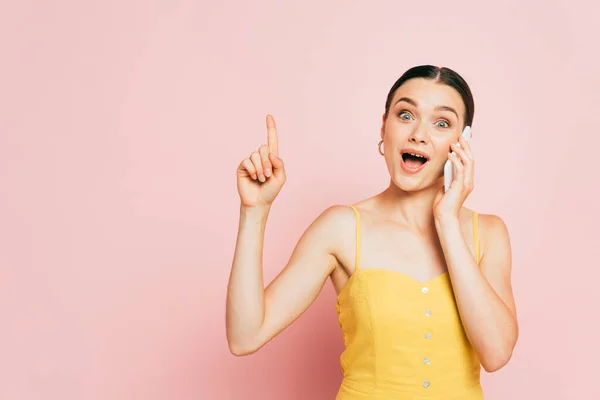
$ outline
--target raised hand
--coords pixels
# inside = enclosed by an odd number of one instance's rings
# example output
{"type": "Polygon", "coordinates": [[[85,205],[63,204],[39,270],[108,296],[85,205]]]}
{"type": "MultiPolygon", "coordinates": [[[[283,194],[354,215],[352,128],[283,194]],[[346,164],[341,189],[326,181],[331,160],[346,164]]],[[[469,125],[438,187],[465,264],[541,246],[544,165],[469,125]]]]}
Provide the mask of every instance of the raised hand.
{"type": "Polygon", "coordinates": [[[285,182],[286,178],[283,161],[279,158],[278,147],[278,134],[274,118],[268,114],[266,118],[267,132],[267,144],[262,145],[241,162],[237,169],[237,186],[242,206],[249,208],[254,207],[269,207],[279,193],[285,182]]]}
{"type": "Polygon", "coordinates": [[[460,146],[455,143],[450,144],[452,152],[449,154],[449,158],[453,165],[454,171],[453,180],[448,191],[445,194],[443,185],[434,199],[433,206],[433,214],[436,219],[453,218],[458,218],[459,211],[466,199],[474,188],[473,180],[474,176],[474,161],[471,148],[469,142],[460,136],[458,142],[460,146]]]}

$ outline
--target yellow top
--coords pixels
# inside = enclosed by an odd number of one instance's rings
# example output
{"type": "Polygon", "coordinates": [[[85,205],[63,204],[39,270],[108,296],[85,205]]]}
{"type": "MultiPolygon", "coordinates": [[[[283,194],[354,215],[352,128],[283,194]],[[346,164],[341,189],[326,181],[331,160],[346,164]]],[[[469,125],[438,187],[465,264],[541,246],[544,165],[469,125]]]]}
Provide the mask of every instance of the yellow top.
{"type": "MultiPolygon", "coordinates": [[[[346,347],[340,358],[343,378],[336,400],[382,400],[443,399],[480,400],[484,398],[480,383],[480,362],[465,333],[459,315],[448,272],[442,274],[426,282],[421,282],[401,273],[385,269],[359,269],[360,255],[360,215],[357,209],[351,206],[356,215],[356,264],[354,272],[338,295],[336,308],[346,347]]],[[[477,263],[479,263],[478,214],[473,213],[474,242],[477,263]]]]}

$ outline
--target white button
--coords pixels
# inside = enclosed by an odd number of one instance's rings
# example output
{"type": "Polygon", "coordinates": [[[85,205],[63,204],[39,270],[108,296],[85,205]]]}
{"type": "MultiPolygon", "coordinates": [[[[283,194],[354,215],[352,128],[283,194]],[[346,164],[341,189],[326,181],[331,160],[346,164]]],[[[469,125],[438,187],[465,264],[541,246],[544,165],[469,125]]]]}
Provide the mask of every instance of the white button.
{"type": "Polygon", "coordinates": [[[423,385],[426,389],[427,388],[430,386],[430,382],[428,381],[424,381],[423,385]]]}
{"type": "Polygon", "coordinates": [[[422,293],[424,294],[428,293],[428,289],[427,287],[423,287],[421,290],[422,293]]]}
{"type": "Polygon", "coordinates": [[[431,333],[427,332],[425,335],[425,339],[431,339],[432,335],[431,333]]]}
{"type": "Polygon", "coordinates": [[[431,362],[430,358],[425,358],[424,361],[425,364],[430,364],[431,362]]]}
{"type": "Polygon", "coordinates": [[[425,312],[425,316],[431,316],[432,313],[431,310],[426,310],[425,312]]]}

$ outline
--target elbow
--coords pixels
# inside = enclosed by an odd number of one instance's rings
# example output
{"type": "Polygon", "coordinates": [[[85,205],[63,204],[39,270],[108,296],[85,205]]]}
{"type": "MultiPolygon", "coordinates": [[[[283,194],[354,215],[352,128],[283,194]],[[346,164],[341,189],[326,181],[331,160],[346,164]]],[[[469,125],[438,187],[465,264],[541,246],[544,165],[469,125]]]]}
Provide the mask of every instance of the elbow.
{"type": "Polygon", "coordinates": [[[229,347],[230,353],[236,357],[240,357],[250,355],[254,353],[255,351],[249,348],[247,348],[240,346],[230,344],[229,347]]]}
{"type": "Polygon", "coordinates": [[[247,329],[241,329],[233,324],[231,324],[229,320],[227,320],[226,327],[226,336],[229,352],[236,357],[240,357],[253,354],[258,348],[254,344],[255,335],[247,329]]]}
{"type": "Polygon", "coordinates": [[[228,324],[226,327],[226,337],[230,353],[235,356],[240,357],[250,355],[259,350],[264,344],[263,336],[259,330],[251,329],[235,329],[228,324]]]}
{"type": "Polygon", "coordinates": [[[510,360],[512,356],[512,348],[502,351],[499,350],[485,358],[481,359],[481,364],[486,372],[491,373],[499,370],[505,366],[510,360]]]}
{"type": "Polygon", "coordinates": [[[497,371],[507,365],[511,358],[518,339],[518,326],[515,324],[509,338],[507,337],[501,342],[489,349],[489,352],[481,360],[481,364],[485,371],[489,373],[497,371]]]}
{"type": "Polygon", "coordinates": [[[228,339],[228,344],[229,350],[231,354],[238,357],[247,356],[252,354],[256,352],[260,347],[251,342],[247,341],[243,341],[228,339]]]}
{"type": "Polygon", "coordinates": [[[499,361],[487,362],[482,362],[482,365],[484,369],[487,373],[492,373],[497,371],[503,367],[508,363],[508,361],[500,360],[499,361]]]}

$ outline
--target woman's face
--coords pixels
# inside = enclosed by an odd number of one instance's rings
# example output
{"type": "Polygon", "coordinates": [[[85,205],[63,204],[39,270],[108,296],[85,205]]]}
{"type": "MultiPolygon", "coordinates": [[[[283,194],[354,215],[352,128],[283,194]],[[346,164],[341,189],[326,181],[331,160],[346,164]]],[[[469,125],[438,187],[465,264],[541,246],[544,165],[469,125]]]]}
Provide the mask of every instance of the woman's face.
{"type": "Polygon", "coordinates": [[[397,89],[391,102],[387,118],[383,122],[381,134],[386,163],[392,180],[396,186],[405,191],[415,191],[431,186],[443,175],[443,166],[448,157],[451,143],[456,142],[464,127],[465,106],[459,93],[452,87],[422,78],[416,78],[407,81],[397,89]],[[411,156],[410,152],[422,156],[420,157],[411,156]]]}

